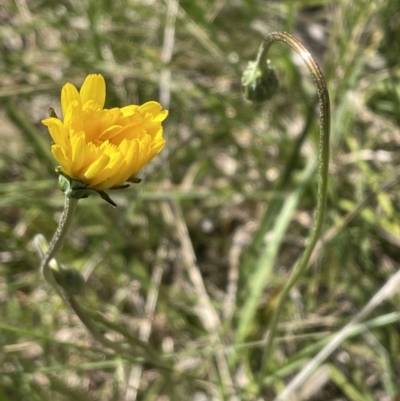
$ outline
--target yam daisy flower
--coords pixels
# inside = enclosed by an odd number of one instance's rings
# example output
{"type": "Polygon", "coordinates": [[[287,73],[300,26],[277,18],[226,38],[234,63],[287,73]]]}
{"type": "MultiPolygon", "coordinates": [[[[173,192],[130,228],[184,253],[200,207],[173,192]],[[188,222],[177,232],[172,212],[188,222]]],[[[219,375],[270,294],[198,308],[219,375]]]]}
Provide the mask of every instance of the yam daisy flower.
{"type": "Polygon", "coordinates": [[[162,121],[167,117],[168,111],[162,110],[162,106],[153,100],[142,105],[130,105],[120,108],[104,109],[106,90],[105,80],[101,74],[92,74],[87,76],[79,92],[73,84],[69,83],[65,84],[61,93],[61,103],[63,115],[63,120],[59,119],[53,111],[50,118],[45,119],[41,122],[47,126],[53,141],[51,149],[55,158],[60,165],[57,171],[68,180],[70,190],[69,195],[80,198],[89,196],[90,192],[97,192],[105,199],[114,204],[104,191],[109,189],[126,187],[125,182],[139,182],[135,177],[142,167],[161,151],[164,145],[162,121]]]}

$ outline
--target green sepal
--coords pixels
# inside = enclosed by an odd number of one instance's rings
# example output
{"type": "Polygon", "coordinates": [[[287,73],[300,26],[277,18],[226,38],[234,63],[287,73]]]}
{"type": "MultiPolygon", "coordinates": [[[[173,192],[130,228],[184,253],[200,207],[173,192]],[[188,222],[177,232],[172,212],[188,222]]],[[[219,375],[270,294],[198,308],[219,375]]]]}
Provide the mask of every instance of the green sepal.
{"type": "Polygon", "coordinates": [[[134,177],[129,177],[131,178],[128,178],[127,182],[134,183],[134,184],[141,183],[142,181],[142,179],[134,177]]]}
{"type": "Polygon", "coordinates": [[[249,62],[247,67],[242,76],[242,83],[244,94],[248,100],[259,102],[270,99],[278,89],[279,83],[274,70],[271,67],[269,63],[262,67],[260,66],[258,62],[249,62]]]}
{"type": "MultiPolygon", "coordinates": [[[[70,178],[64,171],[61,166],[56,167],[56,172],[59,173],[59,181],[58,185],[61,191],[63,191],[68,197],[76,199],[81,199],[89,197],[90,195],[94,193],[100,196],[101,198],[114,207],[116,207],[116,204],[105,191],[97,190],[89,188],[85,184],[80,181],[70,178]]],[[[117,186],[110,188],[110,190],[125,189],[131,185],[128,183],[139,183],[143,180],[134,177],[130,177],[125,184],[117,186]]]]}
{"type": "Polygon", "coordinates": [[[103,200],[104,200],[114,207],[118,206],[116,204],[110,197],[106,192],[102,191],[95,191],[93,192],[97,192],[103,200]]]}
{"type": "MultiPolygon", "coordinates": [[[[100,196],[101,198],[114,207],[117,207],[116,203],[112,200],[106,192],[92,189],[88,188],[86,184],[82,183],[81,181],[75,180],[69,177],[63,170],[59,165],[56,170],[59,174],[59,181],[58,185],[61,191],[65,192],[65,195],[71,198],[78,199],[88,198],[92,194],[94,193],[100,196]]],[[[120,186],[124,188],[127,186],[120,186]]],[[[126,185],[129,186],[129,184],[126,185]]]]}
{"type": "Polygon", "coordinates": [[[69,197],[77,199],[86,198],[91,194],[88,191],[87,186],[83,183],[79,181],[73,179],[68,176],[64,172],[61,167],[56,167],[56,171],[60,174],[58,183],[59,189],[65,193],[69,197]]]}
{"type": "Polygon", "coordinates": [[[48,113],[49,117],[54,118],[58,118],[58,117],[55,111],[51,106],[48,110],[48,113]]]}
{"type": "Polygon", "coordinates": [[[127,184],[123,184],[123,185],[112,187],[111,186],[110,190],[114,190],[125,189],[129,187],[131,185],[127,184]]]}

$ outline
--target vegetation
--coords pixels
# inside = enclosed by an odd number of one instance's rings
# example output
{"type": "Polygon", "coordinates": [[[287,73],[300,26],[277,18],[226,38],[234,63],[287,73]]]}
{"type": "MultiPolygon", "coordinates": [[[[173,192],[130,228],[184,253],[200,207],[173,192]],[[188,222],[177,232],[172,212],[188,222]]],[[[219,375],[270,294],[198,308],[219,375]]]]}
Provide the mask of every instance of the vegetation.
{"type": "Polygon", "coordinates": [[[301,0],[297,1],[217,0],[182,1],[168,0],[74,0],[57,2],[46,0],[5,0],[0,6],[0,122],[0,401],[83,400],[272,400],[287,393],[296,375],[306,371],[309,361],[317,362],[311,377],[305,375],[288,400],[397,400],[400,395],[400,312],[399,305],[400,209],[398,155],[400,142],[400,8],[396,0],[301,0]],[[85,293],[76,297],[79,306],[89,314],[99,333],[115,348],[93,338],[76,314],[42,278],[33,239],[39,233],[50,241],[60,218],[65,196],[59,191],[48,131],[41,123],[52,106],[60,116],[60,90],[67,81],[79,87],[89,73],[101,73],[107,80],[107,108],[158,100],[170,112],[163,129],[168,145],[139,175],[143,182],[112,193],[116,209],[94,195],[79,202],[71,230],[56,260],[82,273],[86,283],[85,293]],[[301,60],[285,44],[275,43],[268,55],[280,83],[274,97],[263,103],[248,102],[242,94],[241,75],[264,38],[275,29],[290,32],[310,50],[323,71],[331,97],[332,129],[327,210],[321,237],[307,269],[294,286],[283,308],[269,361],[262,365],[271,320],[283,288],[303,251],[312,228],[317,196],[316,164],[319,132],[317,94],[312,78],[301,60]],[[253,285],[262,283],[260,294],[253,285]],[[319,353],[330,346],[324,357],[319,353]]]}

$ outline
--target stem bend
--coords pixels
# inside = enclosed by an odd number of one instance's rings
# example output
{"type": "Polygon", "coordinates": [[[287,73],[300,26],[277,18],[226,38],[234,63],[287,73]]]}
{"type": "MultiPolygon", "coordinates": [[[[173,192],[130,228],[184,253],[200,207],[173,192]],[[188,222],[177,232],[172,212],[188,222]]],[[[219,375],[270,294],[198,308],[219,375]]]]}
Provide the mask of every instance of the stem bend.
{"type": "Polygon", "coordinates": [[[270,331],[264,352],[262,367],[260,374],[260,380],[265,375],[269,361],[280,315],[289,292],[307,267],[308,263],[321,231],[326,207],[328,177],[329,157],[330,121],[330,103],[328,90],[322,73],[316,62],[309,52],[298,40],[288,33],[281,31],[277,31],[268,35],[260,47],[256,62],[260,69],[262,65],[266,66],[268,52],[273,43],[278,42],[282,42],[287,45],[299,55],[307,67],[313,78],[316,85],[319,99],[320,128],[319,143],[318,176],[318,185],[317,202],[315,218],[313,226],[308,243],[297,265],[293,271],[281,292],[278,302],[270,322],[270,331]]]}

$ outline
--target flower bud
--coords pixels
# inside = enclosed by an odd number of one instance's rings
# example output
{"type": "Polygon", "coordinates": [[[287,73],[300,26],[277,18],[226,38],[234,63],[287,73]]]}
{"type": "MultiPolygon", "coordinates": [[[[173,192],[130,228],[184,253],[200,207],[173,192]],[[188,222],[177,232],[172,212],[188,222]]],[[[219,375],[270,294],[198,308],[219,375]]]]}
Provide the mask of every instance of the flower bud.
{"type": "Polygon", "coordinates": [[[249,62],[247,67],[242,76],[242,84],[245,96],[249,100],[259,102],[270,99],[274,95],[278,88],[279,84],[274,70],[271,68],[270,63],[266,63],[265,67],[261,68],[258,62],[249,62]]]}

